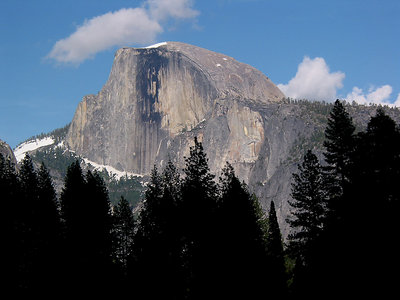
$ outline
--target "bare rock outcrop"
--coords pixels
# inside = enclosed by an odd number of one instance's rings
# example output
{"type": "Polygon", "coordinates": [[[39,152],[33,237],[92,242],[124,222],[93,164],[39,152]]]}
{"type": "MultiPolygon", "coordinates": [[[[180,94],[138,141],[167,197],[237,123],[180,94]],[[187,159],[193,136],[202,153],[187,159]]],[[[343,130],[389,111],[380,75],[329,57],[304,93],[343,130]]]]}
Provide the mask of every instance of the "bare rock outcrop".
{"type": "Polygon", "coordinates": [[[1,140],[0,141],[0,152],[7,160],[7,158],[11,160],[11,161],[16,167],[17,162],[14,154],[10,146],[5,142],[1,140]]]}
{"type": "Polygon", "coordinates": [[[285,220],[288,210],[287,199],[290,193],[290,173],[295,170],[295,163],[288,167],[283,165],[300,135],[311,135],[315,128],[302,116],[302,112],[283,101],[284,95],[269,78],[251,66],[239,62],[228,56],[190,45],[170,41],[157,47],[145,48],[124,48],[117,51],[108,81],[97,95],[86,95],[79,104],[67,135],[66,144],[69,149],[95,162],[133,173],[148,174],[154,165],[163,167],[168,159],[172,159],[180,169],[184,167],[184,158],[188,155],[195,136],[202,140],[208,157],[211,171],[218,176],[226,161],[230,162],[241,179],[248,183],[259,196],[265,207],[274,199],[279,219],[285,235],[285,220]]]}
{"type": "MultiPolygon", "coordinates": [[[[84,97],[77,109],[67,137],[67,145],[79,154],[99,163],[112,166],[118,169],[143,174],[149,173],[155,162],[163,163],[167,154],[179,157],[179,163],[188,150],[188,145],[179,149],[173,154],[169,148],[178,141],[185,144],[190,144],[192,140],[187,140],[196,127],[206,128],[206,132],[198,132],[206,139],[223,139],[212,150],[215,154],[215,162],[210,163],[213,170],[218,170],[225,161],[251,164],[256,161],[264,140],[264,121],[261,114],[242,104],[246,101],[256,105],[278,102],[285,96],[263,73],[248,65],[239,62],[228,56],[197,47],[177,42],[169,42],[157,47],[145,48],[124,48],[117,51],[109,79],[99,94],[84,97]],[[211,124],[218,126],[218,121],[222,115],[226,119],[225,128],[212,128],[211,124]]],[[[244,180],[249,179],[249,168],[242,168],[241,174],[244,180]]]]}

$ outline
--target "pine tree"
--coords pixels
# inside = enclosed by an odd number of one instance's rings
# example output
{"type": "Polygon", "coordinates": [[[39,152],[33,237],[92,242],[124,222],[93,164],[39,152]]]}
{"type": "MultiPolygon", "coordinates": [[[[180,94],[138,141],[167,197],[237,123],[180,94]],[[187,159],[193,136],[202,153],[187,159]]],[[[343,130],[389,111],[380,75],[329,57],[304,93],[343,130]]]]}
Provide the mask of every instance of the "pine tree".
{"type": "Polygon", "coordinates": [[[111,260],[112,237],[111,239],[112,223],[111,205],[110,203],[107,189],[104,181],[100,176],[98,172],[87,171],[86,175],[85,198],[85,202],[81,203],[81,209],[85,216],[85,228],[81,228],[88,232],[86,239],[87,244],[91,252],[91,257],[98,260],[97,264],[103,263],[103,268],[107,267],[111,260]]]}
{"type": "Polygon", "coordinates": [[[276,214],[275,206],[274,201],[271,201],[270,208],[268,215],[268,220],[267,245],[268,253],[273,256],[276,256],[279,260],[283,259],[283,244],[282,237],[279,226],[276,214]]]}
{"type": "Polygon", "coordinates": [[[161,231],[159,219],[160,209],[159,211],[160,204],[163,194],[161,177],[156,166],[151,170],[150,181],[148,182],[144,197],[143,206],[140,212],[138,223],[138,229],[135,238],[135,255],[140,263],[145,263],[146,259],[148,245],[154,237],[156,235],[161,231]]]}
{"type": "MultiPolygon", "coordinates": [[[[348,211],[344,216],[346,228],[344,241],[351,245],[352,254],[357,254],[360,258],[353,267],[354,273],[358,280],[359,284],[374,286],[376,291],[388,291],[393,290],[397,280],[391,276],[391,269],[400,267],[395,262],[399,251],[400,251],[397,240],[393,238],[397,235],[397,215],[400,208],[400,193],[398,187],[400,180],[400,132],[396,123],[379,107],[375,116],[370,119],[366,131],[358,135],[356,150],[354,156],[354,166],[352,170],[352,185],[346,196],[348,200],[348,211]]],[[[349,283],[351,278],[347,277],[349,283]]]]}
{"type": "Polygon", "coordinates": [[[20,249],[19,252],[20,257],[19,274],[19,286],[21,290],[31,290],[35,284],[34,279],[37,279],[37,270],[38,258],[40,250],[40,230],[38,227],[38,207],[39,202],[38,181],[37,173],[34,169],[33,163],[29,155],[26,155],[22,161],[18,175],[20,186],[20,199],[17,225],[19,236],[20,249]]]}
{"type": "Polygon", "coordinates": [[[59,254],[61,251],[61,223],[57,198],[53,183],[49,173],[44,164],[43,163],[37,173],[38,183],[38,200],[35,209],[36,213],[35,216],[38,233],[37,238],[37,242],[39,251],[38,255],[36,268],[37,272],[35,276],[35,289],[38,291],[45,289],[50,292],[57,290],[58,280],[61,265],[60,264],[59,254]]]}
{"type": "Polygon", "coordinates": [[[364,293],[368,295],[375,293],[383,297],[396,286],[395,280],[391,275],[390,268],[396,269],[400,266],[394,266],[399,249],[398,244],[393,238],[396,234],[396,219],[395,215],[398,208],[390,207],[389,203],[399,203],[399,193],[397,187],[400,177],[400,133],[395,123],[382,109],[378,109],[376,116],[372,117],[365,132],[360,132],[354,139],[354,147],[349,156],[349,163],[347,167],[346,180],[340,200],[341,206],[335,206],[336,210],[330,212],[329,221],[314,252],[313,277],[308,279],[316,284],[315,294],[328,290],[332,291],[332,296],[340,296],[345,292],[350,295],[364,293]]]}
{"type": "Polygon", "coordinates": [[[66,175],[64,179],[64,186],[61,193],[60,199],[61,211],[61,215],[65,226],[67,238],[71,238],[78,237],[83,216],[80,213],[80,206],[84,200],[85,181],[83,173],[78,160],[77,160],[68,167],[66,175]]]}
{"type": "Polygon", "coordinates": [[[322,232],[326,210],[326,199],[327,197],[325,189],[324,178],[322,168],[318,161],[317,157],[313,154],[311,150],[308,150],[304,157],[302,164],[298,165],[299,172],[293,175],[294,182],[292,184],[292,200],[288,204],[293,208],[292,217],[287,220],[292,230],[288,238],[290,242],[289,246],[302,264],[306,264],[314,243],[322,232]]]}
{"type": "Polygon", "coordinates": [[[113,251],[115,259],[121,267],[124,273],[126,274],[128,265],[128,262],[131,257],[133,249],[134,236],[135,230],[135,222],[133,213],[132,208],[128,201],[122,196],[121,196],[120,200],[114,208],[113,215],[114,220],[113,225],[113,233],[114,249],[113,251]]]}
{"type": "MultiPolygon", "coordinates": [[[[217,192],[216,185],[214,181],[214,175],[210,173],[210,170],[208,164],[208,160],[205,152],[204,151],[202,143],[198,141],[196,137],[194,139],[194,146],[190,148],[190,156],[185,158],[185,167],[184,172],[186,176],[185,177],[182,184],[183,193],[192,194],[195,192],[200,192],[200,197],[196,197],[200,201],[211,202],[209,203],[201,203],[201,207],[207,205],[211,206],[204,209],[208,209],[212,206],[216,206],[215,199],[217,192]]],[[[190,201],[194,203],[194,200],[190,201]]]]}
{"type": "Polygon", "coordinates": [[[268,266],[270,270],[270,277],[268,281],[269,287],[269,295],[273,297],[286,297],[286,284],[287,278],[285,268],[285,260],[284,255],[283,242],[282,237],[277,218],[276,213],[274,201],[271,201],[270,208],[268,215],[267,231],[266,240],[267,253],[268,257],[268,266]]]}
{"type": "Polygon", "coordinates": [[[212,278],[215,284],[214,288],[219,298],[246,298],[253,299],[263,296],[265,288],[268,288],[268,279],[272,277],[271,270],[267,264],[267,255],[265,246],[264,215],[261,210],[257,198],[249,193],[246,185],[239,180],[235,174],[232,166],[227,162],[220,179],[220,190],[221,192],[215,225],[216,237],[213,249],[215,253],[212,269],[209,276],[212,278]]]}
{"type": "Polygon", "coordinates": [[[40,227],[44,235],[46,240],[50,243],[56,242],[59,240],[61,232],[61,221],[59,203],[57,199],[57,195],[54,187],[52,179],[48,170],[44,164],[42,163],[37,173],[38,177],[38,193],[39,197],[38,210],[38,218],[40,221],[40,227]]]}
{"type": "Polygon", "coordinates": [[[328,123],[325,132],[325,138],[324,145],[326,149],[324,153],[325,160],[327,164],[324,169],[325,183],[325,188],[328,194],[329,199],[328,204],[328,210],[326,222],[326,226],[336,227],[340,221],[341,216],[347,208],[346,202],[342,197],[345,190],[350,183],[350,175],[353,159],[352,159],[355,148],[355,134],[354,136],[355,127],[353,124],[352,119],[347,112],[343,104],[337,99],[328,119],[328,123]]]}
{"type": "Polygon", "coordinates": [[[78,160],[68,167],[63,190],[60,197],[61,203],[61,214],[64,222],[65,232],[65,267],[64,280],[66,286],[72,285],[75,290],[82,290],[87,292],[96,288],[98,292],[107,290],[107,273],[109,273],[111,266],[112,240],[111,236],[112,222],[111,209],[107,191],[104,182],[98,174],[88,171],[85,177],[84,176],[78,160]]]}
{"type": "Polygon", "coordinates": [[[161,175],[155,166],[151,173],[151,177],[146,190],[143,207],[140,213],[137,232],[135,236],[135,251],[136,265],[134,268],[136,275],[136,279],[140,284],[141,296],[149,298],[165,297],[173,299],[182,297],[186,287],[184,283],[185,279],[182,274],[181,244],[182,234],[182,228],[181,218],[178,209],[178,203],[181,199],[180,194],[180,176],[170,159],[161,175]],[[151,289],[149,284],[158,286],[158,289],[151,289]]]}
{"type": "Polygon", "coordinates": [[[217,187],[214,181],[214,175],[210,173],[208,161],[201,142],[199,142],[196,137],[194,140],[195,145],[190,148],[190,156],[185,158],[186,165],[184,170],[185,176],[182,182],[182,198],[181,205],[187,215],[191,217],[186,220],[188,224],[187,230],[191,230],[187,233],[197,240],[204,231],[205,227],[204,220],[210,220],[217,206],[217,187]]]}
{"type": "Polygon", "coordinates": [[[3,213],[0,219],[1,223],[1,228],[5,230],[8,234],[14,230],[15,214],[16,206],[19,201],[19,192],[20,190],[18,178],[16,173],[14,164],[12,163],[10,159],[5,157],[0,153],[0,180],[1,202],[3,213]]]}
{"type": "Polygon", "coordinates": [[[350,117],[342,103],[338,100],[336,100],[333,108],[330,114],[325,132],[325,138],[324,145],[326,149],[324,155],[325,159],[328,164],[328,168],[334,176],[338,183],[340,190],[337,192],[341,193],[345,181],[348,180],[349,172],[350,157],[354,149],[354,136],[355,126],[353,125],[352,118],[350,117]]]}
{"type": "Polygon", "coordinates": [[[26,232],[32,232],[32,227],[34,223],[36,218],[35,214],[37,213],[37,205],[39,201],[39,192],[38,187],[39,183],[37,174],[34,168],[32,160],[28,154],[21,162],[20,169],[18,175],[21,187],[21,196],[22,194],[21,202],[21,206],[23,210],[21,212],[21,219],[23,219],[26,232]]]}
{"type": "Polygon", "coordinates": [[[13,164],[9,158],[5,158],[0,152],[0,181],[1,201],[2,213],[0,219],[0,233],[2,238],[1,265],[1,273],[3,281],[3,290],[5,294],[15,293],[18,289],[20,281],[19,267],[21,250],[20,244],[19,220],[20,187],[14,164],[13,164]]]}
{"type": "Polygon", "coordinates": [[[165,198],[170,198],[164,202],[172,207],[177,205],[181,198],[181,180],[180,175],[176,167],[170,158],[162,174],[162,179],[161,177],[162,182],[163,196],[165,198]]]}
{"type": "Polygon", "coordinates": [[[190,156],[184,159],[186,165],[184,170],[185,176],[183,179],[181,191],[182,197],[178,207],[182,221],[183,258],[187,274],[186,274],[188,289],[190,297],[201,297],[208,293],[207,288],[208,277],[211,271],[212,256],[214,233],[215,212],[217,207],[217,187],[214,181],[215,176],[210,173],[208,161],[201,142],[194,138],[194,146],[190,147],[190,156]]]}
{"type": "Polygon", "coordinates": [[[140,212],[137,228],[134,241],[134,256],[135,260],[133,266],[129,267],[134,270],[134,281],[138,283],[137,296],[145,298],[158,298],[164,290],[160,288],[163,278],[159,275],[163,269],[163,264],[166,260],[165,253],[165,244],[163,244],[164,233],[163,222],[165,217],[161,208],[163,204],[162,203],[163,192],[161,175],[155,165],[151,172],[150,180],[148,183],[143,203],[143,206],[140,212]],[[153,290],[152,286],[158,286],[159,288],[153,290]]]}
{"type": "Polygon", "coordinates": [[[316,256],[318,256],[318,246],[322,236],[327,212],[326,206],[327,196],[323,169],[315,155],[309,149],[305,155],[302,163],[298,165],[298,173],[293,174],[292,193],[292,200],[288,203],[292,207],[291,216],[287,221],[292,229],[288,237],[289,242],[288,249],[290,255],[295,263],[291,287],[292,293],[294,293],[299,297],[312,296],[319,286],[313,286],[317,279],[312,276],[316,273],[314,270],[316,256]]]}
{"type": "Polygon", "coordinates": [[[82,213],[81,206],[85,200],[85,181],[83,173],[78,159],[68,167],[66,175],[64,179],[64,185],[60,197],[60,204],[64,238],[62,250],[63,264],[63,275],[61,276],[60,283],[61,288],[67,291],[76,291],[81,288],[84,291],[84,279],[88,276],[88,272],[84,271],[87,263],[83,252],[85,251],[84,246],[85,240],[88,233],[84,229],[84,219],[88,216],[82,213]]]}
{"type": "Polygon", "coordinates": [[[180,174],[170,158],[161,176],[161,181],[163,194],[160,209],[163,213],[162,223],[163,233],[164,263],[161,264],[162,268],[160,275],[163,277],[161,286],[164,287],[165,294],[172,298],[182,298],[185,293],[185,278],[182,266],[184,265],[184,261],[182,259],[182,241],[183,237],[181,212],[178,208],[179,203],[181,203],[181,181],[180,174]]]}
{"type": "Polygon", "coordinates": [[[57,257],[60,229],[60,222],[56,200],[56,195],[49,174],[43,165],[38,173],[35,169],[32,160],[29,155],[26,155],[21,164],[18,175],[19,189],[19,195],[15,205],[15,209],[14,222],[16,247],[15,254],[18,258],[18,275],[16,280],[20,291],[36,292],[43,289],[45,283],[51,287],[56,283],[55,277],[57,270],[57,257]]]}
{"type": "Polygon", "coordinates": [[[358,134],[358,145],[356,154],[354,156],[356,166],[352,173],[354,181],[362,181],[366,184],[371,183],[367,187],[371,188],[368,193],[375,192],[378,194],[373,196],[369,194],[373,198],[380,197],[387,205],[389,202],[394,203],[400,198],[400,193],[397,188],[396,183],[399,179],[400,171],[400,132],[395,122],[379,107],[375,116],[373,116],[368,124],[366,132],[358,134]]]}

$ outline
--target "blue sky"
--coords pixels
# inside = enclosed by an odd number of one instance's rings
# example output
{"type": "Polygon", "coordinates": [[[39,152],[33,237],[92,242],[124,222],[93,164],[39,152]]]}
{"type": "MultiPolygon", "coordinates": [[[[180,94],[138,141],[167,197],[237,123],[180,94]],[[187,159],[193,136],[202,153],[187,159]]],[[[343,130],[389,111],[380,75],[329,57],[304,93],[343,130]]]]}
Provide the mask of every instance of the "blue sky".
{"type": "Polygon", "coordinates": [[[37,0],[33,1],[17,0],[0,0],[0,138],[13,146],[33,135],[59,128],[71,121],[77,105],[84,95],[97,93],[107,80],[115,51],[122,46],[140,47],[163,41],[178,41],[192,44],[229,55],[262,71],[290,97],[332,101],[338,98],[356,101],[360,103],[400,103],[400,0],[282,0],[278,1],[260,0],[96,0],[75,1],[37,0]]]}

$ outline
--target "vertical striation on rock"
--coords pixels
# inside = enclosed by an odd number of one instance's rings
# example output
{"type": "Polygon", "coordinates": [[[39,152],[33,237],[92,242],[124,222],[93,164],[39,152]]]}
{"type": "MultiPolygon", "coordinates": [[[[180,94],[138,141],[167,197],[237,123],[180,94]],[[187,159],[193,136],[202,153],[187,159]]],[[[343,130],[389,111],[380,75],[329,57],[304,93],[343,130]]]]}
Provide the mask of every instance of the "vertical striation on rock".
{"type": "MultiPolygon", "coordinates": [[[[191,132],[200,126],[206,129],[204,138],[212,140],[217,138],[208,134],[214,130],[209,126],[220,118],[222,123],[225,118],[226,132],[218,133],[221,139],[214,151],[219,162],[211,168],[217,170],[225,160],[241,163],[250,164],[256,161],[264,139],[264,127],[263,120],[259,113],[243,105],[241,100],[250,101],[255,104],[265,104],[281,100],[284,96],[278,88],[262,73],[251,66],[238,62],[230,57],[191,45],[175,42],[169,42],[158,47],[150,48],[122,48],[116,52],[114,63],[108,80],[98,95],[85,96],[78,106],[67,137],[67,145],[78,154],[105,165],[110,165],[118,169],[143,174],[149,173],[155,162],[162,163],[170,150],[172,140],[189,138],[191,132]]],[[[188,146],[184,149],[179,149],[178,153],[186,153],[188,146]]],[[[243,174],[250,172],[244,169],[243,174]]]]}
{"type": "MultiPolygon", "coordinates": [[[[204,148],[208,156],[211,171],[218,175],[227,160],[231,163],[240,179],[248,182],[259,195],[268,195],[260,200],[266,204],[274,197],[264,188],[281,170],[280,163],[285,160],[289,149],[298,137],[287,128],[294,123],[281,121],[285,113],[282,100],[284,95],[269,78],[254,68],[225,55],[187,44],[175,42],[167,42],[157,47],[145,48],[122,48],[116,52],[114,62],[107,82],[98,94],[85,96],[79,104],[69,129],[66,140],[67,146],[78,154],[100,164],[112,166],[119,170],[147,175],[155,164],[161,167],[171,158],[180,168],[184,168],[184,158],[188,155],[195,136],[203,141],[204,148]]],[[[285,203],[284,195],[274,199],[278,209],[286,209],[279,202],[285,203]]],[[[280,185],[283,189],[287,189],[291,182],[285,172],[284,177],[285,183],[280,185]]],[[[286,216],[280,215],[280,221],[284,220],[286,216]]]]}

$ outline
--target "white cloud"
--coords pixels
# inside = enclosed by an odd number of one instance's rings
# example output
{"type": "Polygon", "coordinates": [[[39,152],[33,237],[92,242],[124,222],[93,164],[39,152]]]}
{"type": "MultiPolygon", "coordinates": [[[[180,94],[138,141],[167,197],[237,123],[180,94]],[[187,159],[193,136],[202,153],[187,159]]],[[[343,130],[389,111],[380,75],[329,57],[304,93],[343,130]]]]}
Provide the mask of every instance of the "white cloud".
{"type": "Polygon", "coordinates": [[[400,93],[399,93],[396,100],[395,101],[393,105],[399,107],[400,107],[400,93]]]}
{"type": "Polygon", "coordinates": [[[183,19],[192,18],[196,17],[199,13],[198,11],[192,9],[193,1],[191,0],[147,0],[148,5],[150,14],[154,19],[161,21],[171,17],[172,18],[183,19]]]}
{"type": "MultiPolygon", "coordinates": [[[[337,98],[337,90],[343,87],[342,82],[346,75],[342,72],[331,72],[328,66],[323,58],[319,57],[312,59],[308,57],[304,57],[303,61],[299,65],[296,75],[286,84],[278,84],[278,86],[287,97],[298,99],[320,100],[331,102],[337,98]]],[[[393,91],[393,87],[387,84],[379,87],[370,87],[366,93],[361,88],[354,86],[352,90],[345,98],[346,101],[351,102],[355,101],[357,103],[367,105],[372,104],[394,106],[400,107],[400,92],[395,101],[391,100],[391,95],[393,91]]]]}
{"type": "Polygon", "coordinates": [[[398,106],[400,103],[400,93],[395,103],[391,104],[389,101],[393,88],[389,85],[384,85],[377,88],[370,88],[367,93],[364,93],[362,89],[357,87],[353,87],[352,92],[347,94],[346,99],[349,103],[354,101],[357,103],[366,105],[373,104],[378,104],[387,105],[394,106],[392,105],[398,106]]]}
{"type": "Polygon", "coordinates": [[[156,40],[157,35],[164,31],[160,22],[165,21],[170,18],[179,19],[193,18],[199,13],[191,8],[192,1],[188,0],[147,0],[142,7],[121,9],[115,12],[109,12],[86,21],[73,33],[68,37],[57,41],[50,52],[46,57],[62,63],[68,63],[79,64],[85,60],[94,57],[95,54],[115,46],[125,46],[137,44],[142,45],[152,43],[156,40]]]}
{"type": "Polygon", "coordinates": [[[354,101],[357,103],[361,104],[365,104],[367,103],[366,98],[367,97],[363,94],[362,89],[361,89],[357,87],[353,87],[352,92],[347,95],[345,99],[349,102],[353,102],[354,101]]]}
{"type": "Polygon", "coordinates": [[[331,73],[328,66],[323,58],[319,57],[312,59],[308,57],[304,57],[303,61],[299,64],[297,72],[294,78],[293,78],[286,84],[278,84],[278,86],[287,97],[298,99],[305,99],[325,101],[332,101],[336,100],[336,94],[337,90],[343,87],[342,81],[344,80],[345,74],[341,72],[335,72],[331,73]]]}
{"type": "Polygon", "coordinates": [[[93,57],[96,53],[107,49],[113,46],[120,45],[129,44],[133,42],[141,44],[153,42],[157,34],[163,31],[161,27],[156,21],[150,19],[146,11],[141,8],[134,8],[132,9],[124,9],[114,12],[107,13],[103,15],[95,17],[87,21],[68,37],[64,39],[57,41],[48,57],[63,63],[80,63],[88,58],[93,57]]]}

